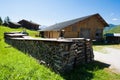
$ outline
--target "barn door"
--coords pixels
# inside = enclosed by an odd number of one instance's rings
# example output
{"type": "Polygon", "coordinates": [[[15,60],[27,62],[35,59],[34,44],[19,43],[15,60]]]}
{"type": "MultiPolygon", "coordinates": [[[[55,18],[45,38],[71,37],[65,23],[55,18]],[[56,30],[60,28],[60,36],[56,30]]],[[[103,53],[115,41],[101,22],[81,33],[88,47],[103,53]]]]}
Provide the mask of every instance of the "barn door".
{"type": "Polygon", "coordinates": [[[90,29],[88,29],[82,28],[80,31],[80,37],[83,38],[88,38],[89,40],[90,36],[90,29]]]}
{"type": "Polygon", "coordinates": [[[101,40],[102,38],[103,29],[96,29],[96,35],[95,36],[96,40],[101,40]]]}

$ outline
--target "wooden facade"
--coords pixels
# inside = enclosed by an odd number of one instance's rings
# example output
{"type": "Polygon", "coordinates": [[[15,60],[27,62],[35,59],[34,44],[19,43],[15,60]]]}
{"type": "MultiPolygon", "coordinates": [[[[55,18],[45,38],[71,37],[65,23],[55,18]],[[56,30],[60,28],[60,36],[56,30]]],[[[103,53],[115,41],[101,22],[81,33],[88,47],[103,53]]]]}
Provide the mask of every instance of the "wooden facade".
{"type": "MultiPolygon", "coordinates": [[[[59,37],[61,30],[64,30],[64,37],[67,38],[86,38],[100,40],[102,39],[103,31],[104,27],[107,26],[108,26],[108,25],[99,14],[94,14],[96,15],[93,15],[77,19],[76,20],[78,21],[72,20],[70,21],[72,22],[69,21],[61,23],[59,24],[58,22],[58,25],[65,24],[70,23],[69,24],[68,24],[68,25],[58,29],[59,30],[54,30],[54,29],[50,30],[46,29],[47,30],[40,30],[44,32],[44,37],[49,38],[59,38],[59,37]],[[76,22],[72,24],[70,24],[71,23],[74,22],[72,21],[76,22]]],[[[54,25],[55,29],[56,29],[57,28],[57,24],[56,27],[54,25]]],[[[50,27],[52,27],[51,25],[50,27]]]]}
{"type": "Polygon", "coordinates": [[[10,28],[20,28],[21,26],[21,24],[15,22],[11,22],[11,20],[8,25],[10,28]]]}
{"type": "Polygon", "coordinates": [[[40,25],[32,22],[30,21],[24,20],[24,19],[18,22],[18,23],[22,25],[22,27],[24,27],[28,29],[34,30],[38,30],[40,25]]]}
{"type": "Polygon", "coordinates": [[[60,32],[58,31],[45,31],[44,33],[44,37],[47,38],[58,38],[60,34],[60,32]]]}

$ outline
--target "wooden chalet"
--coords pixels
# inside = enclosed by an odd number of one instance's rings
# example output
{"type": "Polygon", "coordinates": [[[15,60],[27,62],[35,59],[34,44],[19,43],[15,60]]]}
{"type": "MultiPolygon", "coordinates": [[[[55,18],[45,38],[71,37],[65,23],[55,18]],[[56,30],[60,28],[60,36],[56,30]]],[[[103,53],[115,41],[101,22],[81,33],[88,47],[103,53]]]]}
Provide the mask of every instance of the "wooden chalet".
{"type": "Polygon", "coordinates": [[[75,19],[59,23],[53,25],[46,28],[40,30],[41,36],[47,38],[58,38],[62,36],[65,38],[86,38],[100,40],[102,39],[103,31],[104,27],[107,26],[108,26],[108,25],[104,19],[98,14],[95,14],[91,15],[75,19]]]}
{"type": "Polygon", "coordinates": [[[22,19],[24,20],[19,21],[18,23],[22,25],[22,27],[24,27],[28,29],[34,30],[38,30],[40,25],[36,23],[29,21],[22,19]]]}
{"type": "Polygon", "coordinates": [[[10,21],[8,25],[10,28],[17,28],[21,27],[21,24],[20,24],[16,22],[12,22],[10,21]]]}

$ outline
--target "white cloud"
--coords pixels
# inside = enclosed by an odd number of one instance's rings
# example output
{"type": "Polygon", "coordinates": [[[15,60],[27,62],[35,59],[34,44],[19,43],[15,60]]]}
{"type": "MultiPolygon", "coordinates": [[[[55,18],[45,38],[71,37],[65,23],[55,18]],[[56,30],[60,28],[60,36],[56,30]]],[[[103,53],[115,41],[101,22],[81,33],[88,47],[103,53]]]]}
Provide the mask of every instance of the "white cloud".
{"type": "Polygon", "coordinates": [[[111,13],[110,16],[113,16],[114,14],[115,13],[111,13]]]}
{"type": "Polygon", "coordinates": [[[114,21],[115,21],[119,20],[116,18],[111,19],[114,21]]]}

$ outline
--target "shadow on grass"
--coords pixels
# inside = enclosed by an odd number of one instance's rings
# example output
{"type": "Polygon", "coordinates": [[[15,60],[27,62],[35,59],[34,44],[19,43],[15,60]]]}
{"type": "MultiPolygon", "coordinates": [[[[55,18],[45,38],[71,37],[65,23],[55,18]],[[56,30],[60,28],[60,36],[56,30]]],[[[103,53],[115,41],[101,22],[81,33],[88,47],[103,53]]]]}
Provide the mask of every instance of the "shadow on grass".
{"type": "Polygon", "coordinates": [[[93,62],[86,64],[85,64],[78,66],[73,70],[69,72],[62,74],[60,75],[66,80],[91,80],[93,78],[94,74],[93,72],[99,70],[106,68],[107,68],[111,65],[107,64],[97,61],[93,61],[93,62]]]}

